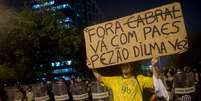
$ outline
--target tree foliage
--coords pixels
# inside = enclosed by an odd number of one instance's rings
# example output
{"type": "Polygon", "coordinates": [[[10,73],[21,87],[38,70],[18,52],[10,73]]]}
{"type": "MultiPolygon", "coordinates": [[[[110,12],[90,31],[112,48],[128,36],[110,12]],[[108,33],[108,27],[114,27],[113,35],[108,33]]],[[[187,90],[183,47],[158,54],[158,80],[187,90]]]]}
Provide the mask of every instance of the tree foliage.
{"type": "Polygon", "coordinates": [[[16,77],[16,71],[15,73],[14,69],[10,68],[4,64],[2,65],[0,65],[0,79],[11,79],[9,78],[14,79],[16,79],[15,75],[16,77]]]}
{"type": "Polygon", "coordinates": [[[31,75],[32,68],[37,64],[44,63],[46,63],[52,60],[66,58],[70,58],[74,56],[75,56],[79,49],[80,45],[80,39],[81,31],[75,27],[72,27],[68,29],[64,28],[65,27],[58,26],[58,17],[63,17],[58,14],[54,15],[53,15],[49,12],[45,11],[41,11],[37,13],[32,11],[31,9],[23,9],[23,10],[17,13],[13,11],[8,10],[4,11],[0,11],[1,14],[0,18],[3,20],[0,20],[0,64],[6,64],[9,68],[13,68],[17,70],[18,79],[21,78],[19,79],[26,77],[25,79],[31,77],[26,75],[31,75]]]}

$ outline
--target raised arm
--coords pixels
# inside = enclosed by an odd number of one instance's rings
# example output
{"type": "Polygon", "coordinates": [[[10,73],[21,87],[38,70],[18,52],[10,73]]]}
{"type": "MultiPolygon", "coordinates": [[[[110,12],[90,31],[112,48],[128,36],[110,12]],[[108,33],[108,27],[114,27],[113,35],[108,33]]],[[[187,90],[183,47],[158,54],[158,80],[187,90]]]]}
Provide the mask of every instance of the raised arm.
{"type": "MultiPolygon", "coordinates": [[[[98,81],[102,81],[101,76],[96,69],[97,68],[92,68],[92,71],[94,75],[98,81]]],[[[86,63],[89,68],[91,64],[89,60],[87,58],[86,63]]]]}
{"type": "Polygon", "coordinates": [[[101,79],[102,76],[98,73],[96,69],[93,69],[92,71],[94,75],[98,81],[102,81],[102,77],[101,79]]]}
{"type": "Polygon", "coordinates": [[[153,59],[152,57],[151,64],[151,69],[153,73],[154,76],[158,78],[159,78],[159,71],[156,64],[158,63],[158,58],[154,57],[153,59]]]}

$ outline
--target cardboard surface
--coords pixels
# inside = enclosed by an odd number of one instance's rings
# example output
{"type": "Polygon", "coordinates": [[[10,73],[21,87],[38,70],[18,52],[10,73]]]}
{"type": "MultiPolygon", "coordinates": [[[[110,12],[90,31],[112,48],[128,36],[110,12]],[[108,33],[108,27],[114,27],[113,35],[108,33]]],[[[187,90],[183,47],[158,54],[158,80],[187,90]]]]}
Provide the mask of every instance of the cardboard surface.
{"type": "Polygon", "coordinates": [[[85,28],[84,32],[88,62],[88,68],[99,68],[114,65],[126,63],[151,58],[155,56],[160,56],[176,54],[185,52],[188,48],[188,41],[182,12],[181,5],[177,2],[165,5],[148,10],[113,20],[85,28]]]}

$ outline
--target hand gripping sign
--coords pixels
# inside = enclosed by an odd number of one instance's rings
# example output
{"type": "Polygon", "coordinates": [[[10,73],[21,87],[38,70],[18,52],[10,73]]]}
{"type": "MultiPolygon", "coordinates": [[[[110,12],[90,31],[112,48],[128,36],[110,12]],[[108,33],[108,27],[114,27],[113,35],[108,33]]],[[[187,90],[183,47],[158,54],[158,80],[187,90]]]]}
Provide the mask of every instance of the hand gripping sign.
{"type": "Polygon", "coordinates": [[[161,56],[182,53],[188,49],[188,44],[187,35],[184,22],[181,6],[179,3],[175,2],[175,3],[168,4],[163,6],[137,13],[117,19],[109,21],[88,27],[84,29],[84,32],[86,47],[87,56],[89,64],[89,68],[99,68],[114,65],[131,62],[150,58],[156,56],[161,56]]]}

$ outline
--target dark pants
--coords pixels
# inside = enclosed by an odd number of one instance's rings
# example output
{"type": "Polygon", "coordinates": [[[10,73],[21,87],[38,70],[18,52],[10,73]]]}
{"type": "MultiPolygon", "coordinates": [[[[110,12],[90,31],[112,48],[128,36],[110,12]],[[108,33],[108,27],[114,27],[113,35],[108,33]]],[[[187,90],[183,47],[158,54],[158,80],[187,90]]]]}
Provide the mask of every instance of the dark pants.
{"type": "Polygon", "coordinates": [[[157,101],[165,101],[167,100],[163,97],[157,97],[157,101]]]}

